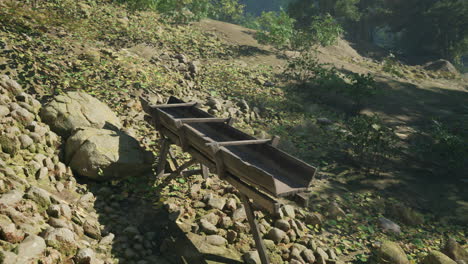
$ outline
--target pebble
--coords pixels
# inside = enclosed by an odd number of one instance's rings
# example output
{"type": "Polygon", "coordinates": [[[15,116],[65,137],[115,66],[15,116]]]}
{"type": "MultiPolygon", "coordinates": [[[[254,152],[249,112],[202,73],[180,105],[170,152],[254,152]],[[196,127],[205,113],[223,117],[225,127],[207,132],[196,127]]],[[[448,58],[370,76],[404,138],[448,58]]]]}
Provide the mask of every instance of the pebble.
{"type": "Polygon", "coordinates": [[[260,257],[259,258],[259,253],[256,251],[249,251],[243,255],[243,258],[246,264],[261,264],[260,257]]]}
{"type": "Polygon", "coordinates": [[[205,219],[201,219],[200,222],[200,227],[201,231],[202,231],[209,235],[215,234],[219,231],[218,230],[215,225],[214,225],[207,220],[205,219]]]}
{"type": "Polygon", "coordinates": [[[206,237],[206,242],[209,244],[217,246],[222,246],[226,244],[227,244],[227,240],[221,236],[217,235],[210,235],[206,237]]]}
{"type": "Polygon", "coordinates": [[[288,221],[283,219],[279,219],[275,221],[275,227],[276,227],[286,232],[290,230],[291,227],[288,221]]]}
{"type": "Polygon", "coordinates": [[[270,230],[266,236],[267,239],[271,239],[272,240],[276,243],[278,243],[282,241],[286,236],[286,232],[280,229],[275,227],[270,230]]]}

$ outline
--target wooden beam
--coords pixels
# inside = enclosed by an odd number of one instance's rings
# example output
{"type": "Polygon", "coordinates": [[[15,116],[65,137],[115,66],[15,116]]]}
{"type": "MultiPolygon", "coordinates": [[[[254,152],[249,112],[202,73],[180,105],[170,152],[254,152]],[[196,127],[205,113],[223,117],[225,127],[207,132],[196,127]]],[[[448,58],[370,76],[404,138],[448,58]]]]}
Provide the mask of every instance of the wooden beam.
{"type": "Polygon", "coordinates": [[[254,140],[247,140],[231,141],[217,142],[207,143],[206,146],[210,147],[217,146],[221,147],[222,146],[235,146],[246,145],[259,144],[263,144],[268,143],[272,141],[271,139],[256,139],[254,140]]]}
{"type": "Polygon", "coordinates": [[[227,172],[224,179],[237,189],[241,193],[253,200],[253,203],[269,212],[274,215],[278,215],[279,211],[279,203],[271,197],[267,195],[262,193],[253,187],[245,183],[237,178],[228,173],[227,172]]]}
{"type": "Polygon", "coordinates": [[[196,102],[191,102],[187,103],[181,103],[169,104],[151,105],[148,107],[153,108],[166,108],[183,107],[189,107],[194,106],[198,103],[196,102]]]}
{"type": "Polygon", "coordinates": [[[227,122],[231,119],[227,118],[218,118],[215,117],[211,118],[183,118],[175,119],[184,123],[220,123],[227,122]]]}

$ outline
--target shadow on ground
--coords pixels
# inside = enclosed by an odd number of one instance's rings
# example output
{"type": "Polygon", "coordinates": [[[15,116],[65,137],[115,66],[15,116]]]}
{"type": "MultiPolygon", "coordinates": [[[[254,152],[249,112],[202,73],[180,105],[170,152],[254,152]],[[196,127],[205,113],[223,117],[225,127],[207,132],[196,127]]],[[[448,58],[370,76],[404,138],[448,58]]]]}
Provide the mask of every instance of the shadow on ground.
{"type": "Polygon", "coordinates": [[[102,233],[103,237],[112,233],[114,237],[111,247],[112,257],[121,263],[132,264],[151,264],[155,263],[162,264],[183,264],[187,263],[202,264],[220,263],[227,264],[239,264],[240,262],[219,256],[200,253],[186,235],[170,217],[166,209],[155,204],[157,194],[151,198],[141,197],[146,186],[151,186],[154,181],[154,175],[150,174],[139,178],[129,185],[124,181],[113,184],[109,183],[85,182],[96,198],[94,206],[99,216],[98,221],[104,228],[102,233]]]}

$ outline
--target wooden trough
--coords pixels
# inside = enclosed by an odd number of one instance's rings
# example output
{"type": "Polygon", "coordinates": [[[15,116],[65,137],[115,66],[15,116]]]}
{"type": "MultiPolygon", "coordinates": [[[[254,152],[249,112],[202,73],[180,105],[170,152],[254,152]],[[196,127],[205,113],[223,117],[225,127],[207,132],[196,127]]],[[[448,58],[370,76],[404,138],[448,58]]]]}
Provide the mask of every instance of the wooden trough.
{"type": "Polygon", "coordinates": [[[158,177],[166,175],[167,155],[171,155],[170,145],[174,144],[182,147],[183,151],[190,153],[193,159],[175,170],[176,174],[182,174],[183,170],[196,163],[200,163],[203,176],[207,177],[208,169],[230,183],[239,190],[245,205],[247,214],[260,256],[262,263],[268,263],[265,251],[250,203],[254,203],[259,206],[274,214],[278,213],[279,205],[275,198],[289,196],[305,190],[309,188],[316,172],[316,168],[276,148],[279,138],[275,137],[271,139],[257,139],[232,127],[232,118],[217,118],[197,108],[194,102],[187,103],[174,97],[170,97],[166,105],[150,105],[142,98],[142,104],[145,111],[151,117],[150,121],[160,133],[163,138],[163,144],[161,148],[160,161],[157,169],[158,177]]]}

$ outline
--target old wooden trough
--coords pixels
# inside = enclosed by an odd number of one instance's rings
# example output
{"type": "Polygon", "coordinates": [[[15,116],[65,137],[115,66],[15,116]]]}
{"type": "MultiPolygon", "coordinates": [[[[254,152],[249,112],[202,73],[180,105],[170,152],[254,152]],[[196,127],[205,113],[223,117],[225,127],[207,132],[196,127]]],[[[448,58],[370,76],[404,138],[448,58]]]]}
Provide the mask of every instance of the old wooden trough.
{"type": "Polygon", "coordinates": [[[278,213],[279,205],[275,198],[289,196],[305,190],[309,188],[316,172],[316,168],[276,148],[279,138],[275,137],[271,139],[257,139],[231,126],[233,120],[229,118],[217,118],[197,108],[195,102],[186,103],[174,97],[170,97],[166,105],[150,105],[142,98],[142,104],[145,111],[150,117],[150,121],[160,133],[163,138],[159,163],[157,169],[158,177],[166,174],[167,158],[168,154],[173,158],[170,146],[174,144],[179,146],[186,152],[191,154],[192,160],[181,166],[169,174],[181,174],[189,167],[197,163],[201,164],[201,171],[204,177],[207,177],[208,169],[237,188],[242,196],[251,229],[255,239],[262,263],[268,263],[265,251],[250,203],[252,202],[274,214],[278,213]]]}

